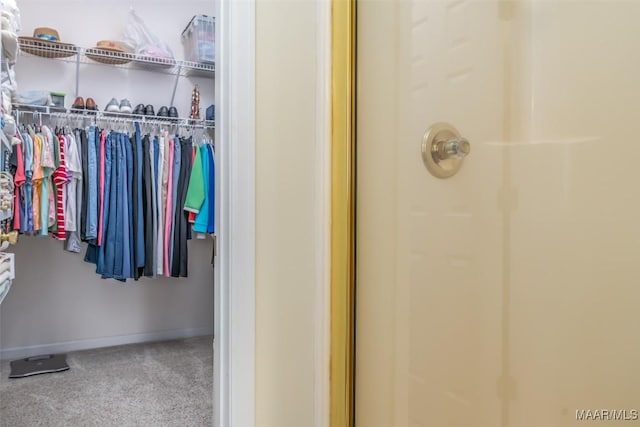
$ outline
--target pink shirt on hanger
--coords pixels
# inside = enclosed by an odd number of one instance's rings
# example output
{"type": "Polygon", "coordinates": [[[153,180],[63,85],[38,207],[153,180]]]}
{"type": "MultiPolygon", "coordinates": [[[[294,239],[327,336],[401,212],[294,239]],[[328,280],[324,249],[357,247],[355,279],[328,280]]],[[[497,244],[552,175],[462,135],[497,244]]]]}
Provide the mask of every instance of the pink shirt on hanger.
{"type": "Polygon", "coordinates": [[[25,183],[26,179],[23,157],[22,143],[15,145],[17,161],[17,166],[16,173],[14,177],[14,182],[15,186],[20,186],[25,183]]]}
{"type": "Polygon", "coordinates": [[[14,217],[13,230],[20,230],[21,226],[20,207],[20,186],[23,185],[26,180],[23,158],[22,144],[18,144],[14,147],[16,151],[17,165],[16,173],[14,177],[15,190],[14,209],[14,217]]]}
{"type": "Polygon", "coordinates": [[[19,187],[15,187],[14,192],[14,209],[13,226],[13,230],[20,230],[21,226],[20,207],[19,203],[20,197],[20,191],[19,187]]]}

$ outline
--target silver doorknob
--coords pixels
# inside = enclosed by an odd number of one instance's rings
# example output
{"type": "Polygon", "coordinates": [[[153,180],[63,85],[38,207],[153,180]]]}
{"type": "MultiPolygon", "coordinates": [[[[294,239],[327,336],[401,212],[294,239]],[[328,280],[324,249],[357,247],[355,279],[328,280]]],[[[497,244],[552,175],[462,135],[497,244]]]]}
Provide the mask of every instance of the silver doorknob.
{"type": "Polygon", "coordinates": [[[468,140],[464,138],[452,138],[446,141],[437,141],[437,153],[441,160],[447,159],[452,157],[456,157],[462,159],[467,156],[470,152],[470,144],[468,140]]]}
{"type": "Polygon", "coordinates": [[[447,178],[453,176],[460,170],[463,160],[471,152],[471,146],[468,140],[460,136],[459,132],[451,125],[446,123],[436,123],[425,132],[422,143],[422,156],[424,164],[432,175],[439,178],[447,178]]]}

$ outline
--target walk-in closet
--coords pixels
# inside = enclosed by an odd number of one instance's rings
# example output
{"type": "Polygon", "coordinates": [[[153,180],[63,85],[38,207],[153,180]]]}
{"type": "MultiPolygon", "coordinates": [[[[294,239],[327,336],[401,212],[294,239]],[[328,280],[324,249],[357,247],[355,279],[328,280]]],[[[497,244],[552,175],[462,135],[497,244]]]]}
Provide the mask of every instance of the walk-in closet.
{"type": "Polygon", "coordinates": [[[214,276],[216,256],[216,185],[220,186],[215,137],[215,47],[216,5],[210,0],[136,0],[132,1],[64,0],[2,0],[2,136],[0,157],[0,427],[57,426],[207,426],[213,423],[213,364],[214,276]]]}

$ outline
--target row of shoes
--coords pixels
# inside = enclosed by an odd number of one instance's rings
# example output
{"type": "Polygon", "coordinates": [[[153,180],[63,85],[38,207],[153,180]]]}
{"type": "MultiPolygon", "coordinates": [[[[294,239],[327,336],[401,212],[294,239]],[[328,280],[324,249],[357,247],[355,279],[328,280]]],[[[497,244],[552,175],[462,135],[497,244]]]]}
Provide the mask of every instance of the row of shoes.
{"type": "Polygon", "coordinates": [[[139,115],[172,118],[178,118],[179,116],[176,108],[174,107],[167,108],[166,106],[162,106],[158,111],[157,115],[155,114],[154,107],[151,105],[138,104],[133,111],[128,100],[124,99],[118,102],[116,98],[112,98],[110,102],[106,105],[105,111],[110,112],[115,112],[139,115]]]}
{"type": "MultiPolygon", "coordinates": [[[[178,118],[179,116],[176,107],[170,107],[162,106],[158,111],[157,116],[152,105],[139,104],[133,109],[129,100],[123,98],[119,103],[116,98],[112,98],[105,108],[105,112],[109,112],[129,114],[148,116],[153,116],[165,118],[178,118]]],[[[72,106],[72,110],[77,110],[98,111],[98,107],[93,98],[87,98],[86,101],[81,97],[77,97],[72,106]]]]}

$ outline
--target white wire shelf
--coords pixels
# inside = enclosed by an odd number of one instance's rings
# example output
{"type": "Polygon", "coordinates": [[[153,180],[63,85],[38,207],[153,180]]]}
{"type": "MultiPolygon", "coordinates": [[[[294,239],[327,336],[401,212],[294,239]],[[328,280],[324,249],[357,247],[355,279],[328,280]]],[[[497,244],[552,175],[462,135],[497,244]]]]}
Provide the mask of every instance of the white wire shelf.
{"type": "Polygon", "coordinates": [[[190,61],[149,57],[128,53],[96,48],[85,48],[67,44],[61,44],[57,46],[53,43],[47,43],[20,38],[19,43],[22,54],[73,63],[100,65],[104,64],[119,68],[140,69],[174,75],[212,77],[215,73],[215,64],[202,63],[190,61]]]}
{"type": "Polygon", "coordinates": [[[114,112],[65,109],[60,107],[40,106],[36,106],[20,104],[13,104],[13,111],[20,120],[20,115],[27,115],[38,118],[39,115],[43,115],[53,118],[82,121],[87,120],[94,122],[101,122],[124,123],[131,124],[138,122],[141,124],[151,124],[167,126],[187,127],[198,129],[215,129],[215,121],[202,119],[176,118],[120,113],[114,112]]]}

